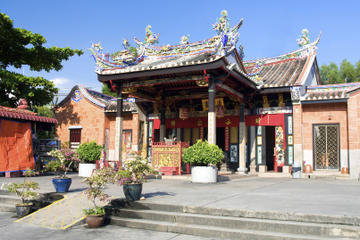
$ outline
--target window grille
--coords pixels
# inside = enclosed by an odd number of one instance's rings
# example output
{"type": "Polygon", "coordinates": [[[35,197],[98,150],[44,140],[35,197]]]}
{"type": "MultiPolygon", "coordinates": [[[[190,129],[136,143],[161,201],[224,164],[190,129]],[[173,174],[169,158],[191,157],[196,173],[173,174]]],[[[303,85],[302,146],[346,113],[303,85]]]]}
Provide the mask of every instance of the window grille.
{"type": "Polygon", "coordinates": [[[314,143],[314,149],[315,169],[339,169],[339,125],[314,125],[313,129],[314,143]]]}

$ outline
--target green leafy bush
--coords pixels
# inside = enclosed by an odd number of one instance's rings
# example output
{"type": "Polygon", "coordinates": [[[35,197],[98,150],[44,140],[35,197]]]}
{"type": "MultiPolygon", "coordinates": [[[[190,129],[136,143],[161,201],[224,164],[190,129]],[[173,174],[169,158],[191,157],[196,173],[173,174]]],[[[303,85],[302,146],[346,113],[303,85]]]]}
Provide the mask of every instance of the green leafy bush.
{"type": "Polygon", "coordinates": [[[100,158],[101,152],[103,147],[100,145],[96,144],[95,140],[91,142],[81,144],[77,150],[79,157],[81,163],[90,163],[95,164],[97,159],[98,161],[100,158]]]}
{"type": "Polygon", "coordinates": [[[216,164],[221,163],[224,157],[222,150],[216,145],[212,144],[210,144],[206,141],[198,140],[197,143],[184,150],[184,152],[182,156],[182,160],[184,163],[188,163],[192,165],[199,166],[206,166],[211,165],[215,166],[216,164]]]}

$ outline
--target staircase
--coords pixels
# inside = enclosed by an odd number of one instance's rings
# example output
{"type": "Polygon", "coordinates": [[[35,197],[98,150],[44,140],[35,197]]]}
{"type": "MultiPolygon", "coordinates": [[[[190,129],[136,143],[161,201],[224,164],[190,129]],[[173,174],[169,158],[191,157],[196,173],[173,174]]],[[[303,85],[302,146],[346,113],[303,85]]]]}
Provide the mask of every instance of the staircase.
{"type": "Polygon", "coordinates": [[[9,191],[0,190],[0,212],[15,212],[15,206],[17,203],[21,203],[21,199],[16,196],[15,194],[8,192],[9,191]]]}
{"type": "Polygon", "coordinates": [[[354,219],[343,217],[336,217],[316,216],[296,214],[283,214],[265,213],[243,210],[237,210],[233,211],[200,207],[192,207],[173,205],[169,205],[139,202],[135,202],[122,208],[118,206],[114,206],[107,209],[111,217],[111,224],[121,226],[167,232],[172,232],[206,237],[228,239],[276,240],[307,239],[360,239],[360,234],[359,219],[354,219]]]}

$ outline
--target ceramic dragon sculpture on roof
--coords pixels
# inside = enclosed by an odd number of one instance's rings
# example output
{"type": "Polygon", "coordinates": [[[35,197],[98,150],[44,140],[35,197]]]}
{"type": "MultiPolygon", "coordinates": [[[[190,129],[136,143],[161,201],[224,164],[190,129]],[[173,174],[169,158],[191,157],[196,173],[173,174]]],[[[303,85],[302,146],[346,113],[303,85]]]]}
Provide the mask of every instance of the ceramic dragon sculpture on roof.
{"type": "Polygon", "coordinates": [[[131,46],[128,40],[124,40],[123,43],[124,50],[116,52],[112,54],[104,54],[103,49],[100,43],[92,44],[90,50],[95,60],[98,72],[105,69],[124,68],[135,65],[145,60],[167,58],[178,57],[190,55],[204,54],[224,56],[234,49],[239,38],[239,34],[238,31],[244,21],[241,18],[240,22],[230,29],[226,10],[221,11],[221,16],[213,26],[213,29],[218,33],[214,37],[201,41],[189,43],[189,35],[182,36],[179,45],[154,46],[157,42],[158,44],[159,34],[154,34],[151,30],[151,25],[146,26],[144,41],[141,41],[136,38],[133,39],[137,46],[137,47],[131,46]]]}

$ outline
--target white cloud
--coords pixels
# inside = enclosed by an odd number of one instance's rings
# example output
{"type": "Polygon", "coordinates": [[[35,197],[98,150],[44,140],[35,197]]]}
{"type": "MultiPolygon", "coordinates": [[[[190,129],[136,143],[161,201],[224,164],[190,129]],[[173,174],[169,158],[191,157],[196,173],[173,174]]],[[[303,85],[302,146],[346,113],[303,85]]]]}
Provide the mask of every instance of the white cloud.
{"type": "Polygon", "coordinates": [[[70,80],[66,78],[53,78],[55,79],[50,79],[50,81],[54,83],[57,88],[58,88],[62,87],[70,82],[70,80]]]}

